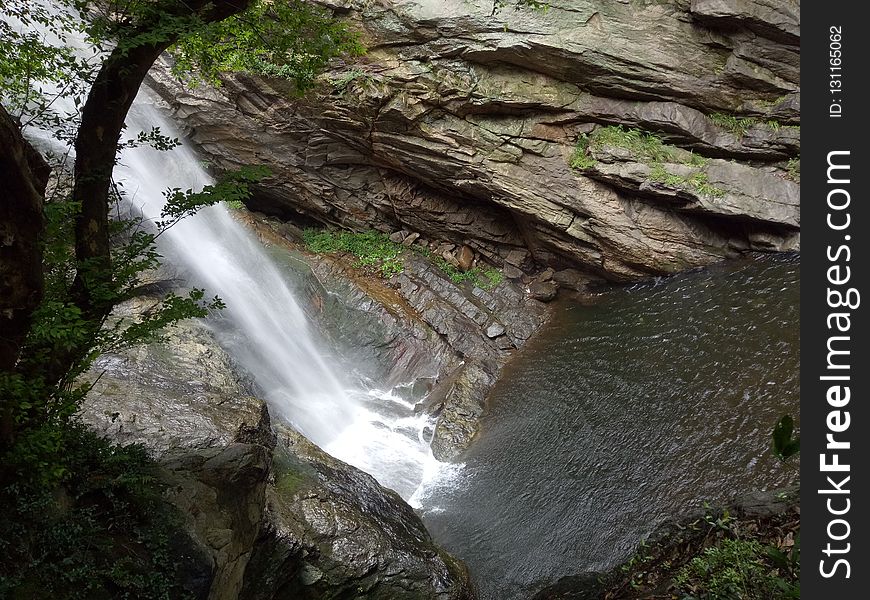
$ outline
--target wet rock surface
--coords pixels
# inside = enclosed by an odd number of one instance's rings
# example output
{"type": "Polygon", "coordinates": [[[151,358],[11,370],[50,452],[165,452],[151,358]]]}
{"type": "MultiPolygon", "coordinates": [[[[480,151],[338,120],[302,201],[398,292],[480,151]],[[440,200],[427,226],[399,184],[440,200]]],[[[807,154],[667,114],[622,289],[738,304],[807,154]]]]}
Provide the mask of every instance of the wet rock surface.
{"type": "Polygon", "coordinates": [[[365,597],[375,599],[472,599],[474,595],[464,566],[436,547],[414,511],[394,492],[384,489],[370,476],[331,457],[293,430],[278,425],[273,480],[267,492],[267,524],[260,534],[246,574],[242,597],[254,600],[279,599],[292,600],[365,597]]]}
{"type": "Polygon", "coordinates": [[[323,453],[294,430],[272,423],[265,404],[247,394],[247,384],[235,375],[230,361],[202,322],[189,320],[171,331],[166,341],[102,357],[89,376],[98,379],[81,412],[82,420],[118,443],[142,443],[158,460],[168,500],[179,509],[193,544],[185,552],[183,572],[190,575],[190,589],[211,600],[356,597],[363,592],[370,598],[409,598],[458,599],[475,598],[464,566],[435,546],[414,511],[395,493],[380,486],[372,477],[323,453]]]}
{"type": "Polygon", "coordinates": [[[263,162],[274,170],[249,207],[290,220],[313,220],[356,230],[406,231],[458,247],[467,246],[493,265],[532,274],[545,267],[575,274],[559,283],[567,288],[591,277],[628,281],[704,265],[750,250],[795,249],[799,243],[797,193],[788,162],[800,156],[799,4],[764,0],[649,2],[551,1],[547,10],[494,8],[492,2],[459,0],[394,1],[326,0],[321,3],[358,24],[369,52],[355,64],[339,65],[325,76],[320,87],[303,99],[294,98],[284,82],[239,75],[228,76],[220,89],[183,90],[160,69],[153,71],[153,86],[168,100],[202,152],[219,170],[263,162]],[[670,144],[711,160],[705,174],[723,195],[697,194],[650,183],[646,165],[627,156],[589,172],[569,166],[580,136],[608,124],[654,133],[670,144]],[[528,257],[519,265],[512,258],[520,252],[528,257]]]}

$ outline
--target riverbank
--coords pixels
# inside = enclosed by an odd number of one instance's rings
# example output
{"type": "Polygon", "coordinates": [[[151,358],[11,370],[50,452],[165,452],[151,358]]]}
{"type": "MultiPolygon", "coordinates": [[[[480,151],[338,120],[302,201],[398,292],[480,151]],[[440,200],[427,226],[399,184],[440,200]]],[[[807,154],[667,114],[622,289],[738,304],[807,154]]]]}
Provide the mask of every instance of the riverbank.
{"type": "Polygon", "coordinates": [[[670,600],[674,598],[704,598],[712,600],[738,599],[751,600],[763,598],[800,599],[800,520],[799,489],[790,488],[771,492],[752,494],[723,509],[710,507],[699,513],[663,525],[641,543],[631,559],[609,571],[565,578],[535,595],[533,600],[670,600]]]}

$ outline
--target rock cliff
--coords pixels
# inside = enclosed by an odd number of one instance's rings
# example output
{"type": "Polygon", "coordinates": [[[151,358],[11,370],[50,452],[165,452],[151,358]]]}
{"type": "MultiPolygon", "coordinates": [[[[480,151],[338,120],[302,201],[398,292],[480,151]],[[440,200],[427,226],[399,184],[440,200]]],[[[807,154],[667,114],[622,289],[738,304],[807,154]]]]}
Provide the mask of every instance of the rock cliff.
{"type": "Polygon", "coordinates": [[[622,0],[618,1],[550,0],[544,8],[487,0],[323,0],[323,4],[358,25],[369,52],[356,63],[335,65],[314,91],[298,99],[284,82],[237,74],[227,76],[221,88],[184,90],[160,68],[152,72],[152,84],[170,103],[203,154],[219,170],[257,162],[269,165],[274,172],[248,206],[289,220],[318,222],[352,229],[417,232],[439,242],[470,246],[483,260],[508,269],[515,277],[553,267],[558,284],[576,287],[589,278],[628,281],[706,264],[749,250],[790,250],[799,246],[799,3],[789,0],[622,0]]]}

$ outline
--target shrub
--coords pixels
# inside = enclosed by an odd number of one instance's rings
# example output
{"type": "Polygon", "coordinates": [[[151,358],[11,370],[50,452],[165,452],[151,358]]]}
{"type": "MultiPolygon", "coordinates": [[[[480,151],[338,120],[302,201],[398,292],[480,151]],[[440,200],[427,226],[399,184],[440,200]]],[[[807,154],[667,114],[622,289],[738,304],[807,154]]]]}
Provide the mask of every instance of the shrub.
{"type": "Polygon", "coordinates": [[[713,600],[754,600],[760,598],[799,598],[799,585],[790,572],[788,578],[783,578],[779,565],[773,564],[771,550],[776,550],[755,540],[734,539],[726,538],[714,546],[710,546],[679,570],[674,580],[675,588],[691,597],[713,600]]]}

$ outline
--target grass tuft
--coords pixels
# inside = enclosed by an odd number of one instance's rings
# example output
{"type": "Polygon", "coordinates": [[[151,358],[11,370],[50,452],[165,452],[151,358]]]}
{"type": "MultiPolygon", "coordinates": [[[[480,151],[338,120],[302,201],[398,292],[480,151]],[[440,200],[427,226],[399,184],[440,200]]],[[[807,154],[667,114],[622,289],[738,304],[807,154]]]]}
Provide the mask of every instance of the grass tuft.
{"type": "Polygon", "coordinates": [[[698,193],[712,197],[721,197],[725,195],[725,191],[710,184],[709,179],[707,174],[703,172],[695,172],[687,176],[671,173],[662,164],[655,164],[650,173],[650,179],[664,184],[670,187],[694,191],[698,193]]]}
{"type": "Polygon", "coordinates": [[[391,241],[388,236],[380,232],[372,231],[362,233],[350,232],[336,232],[314,229],[306,229],[303,233],[303,239],[307,248],[311,252],[320,254],[345,252],[357,257],[356,267],[378,272],[384,279],[403,272],[403,265],[400,255],[404,248],[401,244],[391,241]]]}
{"type": "Polygon", "coordinates": [[[788,177],[794,181],[800,184],[800,156],[790,159],[787,164],[787,169],[788,177]]]}
{"type": "Polygon", "coordinates": [[[587,134],[581,134],[578,138],[576,145],[569,164],[574,169],[583,170],[591,168],[595,165],[595,160],[589,153],[590,139],[587,134]]]}
{"type": "Polygon", "coordinates": [[[674,159],[673,149],[664,144],[658,135],[642,131],[638,129],[619,126],[607,126],[596,129],[590,136],[591,147],[612,146],[628,149],[635,157],[647,162],[666,162],[674,159]]]}

